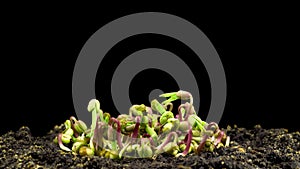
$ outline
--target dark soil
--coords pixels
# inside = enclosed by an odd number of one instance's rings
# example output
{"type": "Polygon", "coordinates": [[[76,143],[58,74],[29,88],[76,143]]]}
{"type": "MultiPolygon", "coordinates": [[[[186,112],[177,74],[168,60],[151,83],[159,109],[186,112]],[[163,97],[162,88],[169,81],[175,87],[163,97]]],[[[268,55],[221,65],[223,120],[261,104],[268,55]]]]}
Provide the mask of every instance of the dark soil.
{"type": "Polygon", "coordinates": [[[84,157],[60,150],[58,146],[52,142],[55,135],[61,130],[61,126],[57,126],[45,136],[41,137],[32,137],[28,127],[22,127],[16,132],[8,132],[0,137],[0,168],[138,168],[181,168],[185,169],[190,168],[300,168],[300,132],[289,132],[285,129],[264,129],[257,125],[253,129],[237,128],[238,127],[224,129],[231,138],[231,144],[229,148],[222,148],[216,149],[213,153],[209,152],[205,152],[200,155],[189,155],[177,158],[164,154],[159,155],[156,160],[148,159],[132,159],[112,160],[97,156],[91,157],[84,156],[84,157]]]}

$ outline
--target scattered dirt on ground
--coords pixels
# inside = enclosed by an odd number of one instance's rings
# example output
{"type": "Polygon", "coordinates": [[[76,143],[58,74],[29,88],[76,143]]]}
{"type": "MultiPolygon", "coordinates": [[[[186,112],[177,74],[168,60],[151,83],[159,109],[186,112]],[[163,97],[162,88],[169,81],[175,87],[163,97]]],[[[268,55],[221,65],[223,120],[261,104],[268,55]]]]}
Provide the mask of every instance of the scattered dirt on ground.
{"type": "Polygon", "coordinates": [[[248,129],[228,126],[227,129],[224,129],[231,138],[231,144],[229,148],[222,148],[216,149],[213,153],[209,152],[205,152],[200,155],[189,155],[177,158],[166,154],[159,155],[156,160],[148,159],[132,159],[112,160],[97,156],[91,157],[75,155],[69,152],[65,152],[59,149],[58,145],[54,144],[52,141],[56,134],[62,130],[62,126],[57,126],[46,135],[42,137],[35,137],[31,136],[29,127],[22,127],[16,132],[11,131],[1,136],[0,137],[0,168],[121,168],[176,168],[186,169],[193,168],[281,168],[300,168],[300,132],[289,132],[285,129],[263,129],[258,125],[251,129],[248,129]]]}

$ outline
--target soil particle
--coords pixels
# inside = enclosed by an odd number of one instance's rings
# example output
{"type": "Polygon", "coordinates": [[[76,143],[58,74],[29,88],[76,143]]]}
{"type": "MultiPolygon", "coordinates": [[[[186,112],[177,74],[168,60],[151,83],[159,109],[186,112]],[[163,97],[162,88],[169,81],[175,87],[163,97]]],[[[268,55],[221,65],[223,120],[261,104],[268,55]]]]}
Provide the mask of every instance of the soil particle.
{"type": "Polygon", "coordinates": [[[188,155],[185,157],[180,157],[176,158],[167,154],[160,154],[155,160],[149,159],[131,159],[127,158],[120,160],[113,160],[95,156],[91,157],[85,156],[81,156],[60,150],[58,145],[54,144],[52,141],[57,134],[63,130],[63,126],[56,126],[46,135],[42,137],[32,137],[29,127],[22,127],[16,132],[11,131],[1,136],[0,137],[0,168],[71,168],[75,169],[84,168],[121,168],[119,169],[128,168],[179,168],[183,169],[204,168],[300,168],[300,132],[289,132],[285,129],[264,129],[257,124],[253,129],[238,128],[237,126],[232,127],[228,126],[225,130],[227,134],[231,138],[230,147],[226,148],[222,147],[212,152],[204,152],[199,155],[188,155]]]}

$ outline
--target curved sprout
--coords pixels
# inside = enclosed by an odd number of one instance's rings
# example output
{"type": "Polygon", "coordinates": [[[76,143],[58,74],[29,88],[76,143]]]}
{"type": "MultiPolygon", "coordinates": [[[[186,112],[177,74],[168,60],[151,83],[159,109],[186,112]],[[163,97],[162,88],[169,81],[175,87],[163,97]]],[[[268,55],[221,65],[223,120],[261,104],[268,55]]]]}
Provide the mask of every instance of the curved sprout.
{"type": "Polygon", "coordinates": [[[193,106],[193,96],[187,91],[180,90],[180,91],[162,94],[160,97],[165,97],[168,99],[160,103],[155,99],[151,101],[151,107],[145,106],[144,104],[131,106],[128,115],[122,114],[115,118],[108,113],[104,113],[100,108],[100,103],[97,99],[92,99],[87,106],[88,111],[92,113],[92,123],[89,129],[82,120],[78,120],[72,116],[65,123],[65,130],[53,140],[58,143],[60,148],[65,151],[72,151],[81,155],[98,155],[113,159],[117,158],[132,157],[148,158],[151,157],[155,159],[159,153],[165,152],[174,155],[175,157],[184,156],[192,152],[198,154],[204,151],[213,151],[213,149],[223,146],[228,147],[230,139],[225,132],[219,129],[218,124],[213,122],[207,123],[197,115],[193,106]],[[172,102],[179,99],[190,101],[182,104],[178,108],[178,113],[174,118],[172,102]]]}

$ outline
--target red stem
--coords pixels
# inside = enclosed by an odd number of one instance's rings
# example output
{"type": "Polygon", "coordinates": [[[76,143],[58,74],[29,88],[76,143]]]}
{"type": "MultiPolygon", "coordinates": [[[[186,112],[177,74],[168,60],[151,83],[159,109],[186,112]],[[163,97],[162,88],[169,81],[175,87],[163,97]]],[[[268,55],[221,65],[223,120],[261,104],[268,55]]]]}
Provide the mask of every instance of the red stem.
{"type": "MultiPolygon", "coordinates": [[[[204,136],[199,145],[197,148],[197,153],[200,153],[205,144],[207,139],[208,139],[208,135],[206,134],[204,134],[204,136]]],[[[217,126],[218,125],[214,122],[212,122],[208,124],[206,128],[206,130],[210,130],[213,125],[217,126]]]]}
{"type": "Polygon", "coordinates": [[[180,141],[178,144],[178,145],[182,144],[186,144],[188,139],[188,134],[187,134],[184,139],[185,140],[180,141]]]}
{"type": "Polygon", "coordinates": [[[133,131],[132,138],[137,138],[140,124],[140,120],[141,120],[140,116],[137,116],[136,119],[136,123],[135,127],[133,131]]]}
{"type": "Polygon", "coordinates": [[[215,142],[215,146],[219,144],[217,143],[220,143],[225,133],[223,132],[225,131],[220,131],[220,132],[215,142]]]}
{"type": "Polygon", "coordinates": [[[188,134],[187,140],[186,147],[182,154],[184,155],[184,156],[188,154],[190,148],[192,137],[192,128],[190,128],[188,134]]]}
{"type": "Polygon", "coordinates": [[[123,145],[121,141],[121,126],[119,120],[116,119],[112,117],[111,119],[112,123],[112,126],[114,122],[115,123],[117,124],[117,139],[118,145],[120,149],[123,148],[123,145]]]}
{"type": "Polygon", "coordinates": [[[74,132],[74,136],[77,138],[79,135],[76,130],[74,126],[75,123],[72,122],[75,121],[73,122],[77,121],[75,117],[73,116],[70,117],[71,127],[74,132]]]}
{"type": "Polygon", "coordinates": [[[206,134],[205,134],[198,147],[197,148],[197,153],[200,153],[203,148],[208,137],[206,134]]]}

